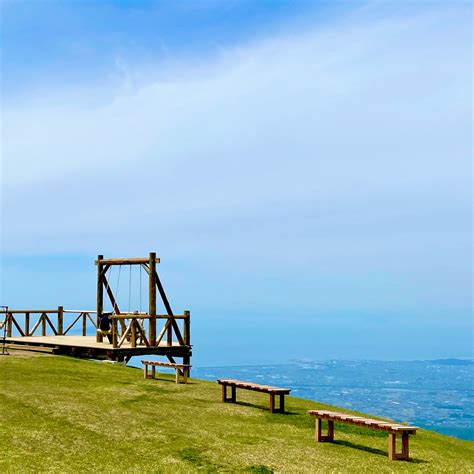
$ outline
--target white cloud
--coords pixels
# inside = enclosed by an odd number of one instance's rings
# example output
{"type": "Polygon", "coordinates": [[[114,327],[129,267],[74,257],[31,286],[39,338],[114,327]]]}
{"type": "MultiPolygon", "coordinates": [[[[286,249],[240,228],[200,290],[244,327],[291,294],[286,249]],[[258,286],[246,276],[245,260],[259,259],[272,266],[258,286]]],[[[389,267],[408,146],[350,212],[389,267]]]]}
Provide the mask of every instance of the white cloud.
{"type": "MultiPolygon", "coordinates": [[[[284,244],[295,260],[315,259],[314,243],[328,245],[328,255],[338,251],[329,244],[359,229],[363,256],[377,248],[383,253],[384,239],[396,232],[434,233],[443,230],[438,215],[454,216],[452,232],[466,232],[465,214],[470,186],[468,173],[470,146],[470,26],[462,9],[444,9],[415,16],[353,18],[350,24],[335,24],[322,30],[304,32],[224,51],[221,57],[203,67],[179,66],[148,81],[148,85],[133,90],[135,72],[118,60],[126,84],[111,103],[85,107],[74,91],[5,107],[3,129],[3,244],[5,253],[96,251],[99,247],[123,253],[160,246],[170,252],[244,252],[270,259],[284,244]],[[281,230],[286,226],[294,230],[289,234],[281,230]]],[[[398,253],[407,249],[402,243],[398,253]]]]}

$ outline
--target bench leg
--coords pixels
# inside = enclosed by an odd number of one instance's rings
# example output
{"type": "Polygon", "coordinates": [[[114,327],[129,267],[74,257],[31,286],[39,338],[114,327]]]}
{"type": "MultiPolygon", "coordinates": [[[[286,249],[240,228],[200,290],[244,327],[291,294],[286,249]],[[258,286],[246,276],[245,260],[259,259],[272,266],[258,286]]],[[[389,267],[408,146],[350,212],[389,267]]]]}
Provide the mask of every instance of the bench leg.
{"type": "Polygon", "coordinates": [[[400,459],[407,460],[409,460],[409,434],[405,432],[403,433],[402,434],[402,451],[400,459]]]}
{"type": "Polygon", "coordinates": [[[282,394],[280,396],[280,403],[279,412],[283,414],[284,412],[285,414],[285,396],[286,395],[282,394]]]}
{"type": "Polygon", "coordinates": [[[328,431],[327,435],[323,435],[322,432],[322,419],[318,418],[316,418],[315,423],[315,440],[318,442],[333,442],[334,438],[334,421],[330,420],[328,420],[328,431]]]}
{"type": "Polygon", "coordinates": [[[396,433],[389,433],[388,442],[388,456],[390,460],[409,460],[409,434],[402,431],[402,452],[397,454],[396,447],[396,433]]]}
{"type": "Polygon", "coordinates": [[[334,438],[334,421],[330,420],[328,420],[328,428],[327,441],[333,442],[334,438]]]}
{"type": "Polygon", "coordinates": [[[397,459],[396,452],[396,434],[394,433],[389,433],[388,436],[388,456],[390,460],[395,460],[397,459]]]}
{"type": "Polygon", "coordinates": [[[227,395],[227,389],[228,385],[224,384],[222,384],[221,398],[222,402],[226,403],[227,402],[231,402],[236,403],[236,387],[234,386],[230,386],[231,390],[231,394],[229,398],[227,395]]]}
{"type": "Polygon", "coordinates": [[[179,377],[179,369],[176,369],[175,382],[177,384],[181,383],[180,382],[179,377]]]}
{"type": "Polygon", "coordinates": [[[144,378],[147,379],[148,377],[148,366],[146,363],[144,366],[144,378]]]}
{"type": "Polygon", "coordinates": [[[270,406],[269,405],[269,410],[271,414],[275,411],[275,398],[274,394],[271,393],[269,396],[270,406]]]}
{"type": "Polygon", "coordinates": [[[156,377],[156,367],[154,366],[152,366],[152,378],[155,379],[156,377]]]}

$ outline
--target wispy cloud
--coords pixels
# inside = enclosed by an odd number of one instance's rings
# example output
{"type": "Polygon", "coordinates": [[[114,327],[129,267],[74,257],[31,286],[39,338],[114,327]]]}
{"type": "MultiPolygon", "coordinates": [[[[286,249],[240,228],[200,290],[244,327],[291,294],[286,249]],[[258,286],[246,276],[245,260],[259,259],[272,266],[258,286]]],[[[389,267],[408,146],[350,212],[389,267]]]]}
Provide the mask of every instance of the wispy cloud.
{"type": "MultiPolygon", "coordinates": [[[[247,270],[261,286],[273,271],[286,281],[299,274],[298,287],[290,287],[291,296],[311,307],[315,293],[322,308],[339,308],[344,305],[365,310],[387,307],[418,309],[426,304],[464,311],[469,306],[470,252],[471,55],[468,7],[432,7],[428,10],[394,15],[376,4],[359,16],[321,28],[273,37],[249,45],[224,49],[219,58],[192,66],[178,63],[158,66],[148,74],[118,58],[124,88],[114,89],[114,99],[105,104],[89,99],[100,95],[94,90],[52,92],[28,103],[9,104],[3,115],[3,250],[6,254],[69,252],[135,254],[154,249],[174,259],[188,259],[238,283],[247,270]],[[374,292],[374,281],[384,282],[374,292]]],[[[243,287],[240,296],[223,289],[230,301],[256,298],[251,287],[243,287]]],[[[278,296],[270,305],[281,304],[282,294],[278,296]]]]}

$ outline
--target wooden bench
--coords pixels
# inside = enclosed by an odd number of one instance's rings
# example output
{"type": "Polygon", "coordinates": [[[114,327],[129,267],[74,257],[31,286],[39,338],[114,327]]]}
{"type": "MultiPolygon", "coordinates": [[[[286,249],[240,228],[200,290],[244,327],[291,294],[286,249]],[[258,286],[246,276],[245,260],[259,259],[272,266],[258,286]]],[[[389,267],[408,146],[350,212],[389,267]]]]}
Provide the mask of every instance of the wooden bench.
{"type": "Polygon", "coordinates": [[[317,442],[330,442],[334,441],[334,422],[337,421],[384,431],[388,432],[388,456],[390,460],[409,460],[409,434],[416,434],[416,427],[367,418],[337,412],[322,410],[309,410],[308,414],[315,417],[315,438],[317,442]],[[396,438],[397,434],[401,434],[402,444],[402,453],[396,453],[396,438]],[[327,420],[328,426],[328,431],[327,435],[322,435],[322,419],[327,420]]]}
{"type": "Polygon", "coordinates": [[[284,413],[284,396],[289,394],[291,390],[289,389],[282,388],[242,381],[230,379],[218,379],[218,383],[222,386],[222,402],[229,402],[236,403],[236,388],[261,392],[269,394],[270,405],[269,409],[271,413],[284,413]],[[275,396],[279,395],[279,408],[275,408],[275,396]],[[227,397],[227,387],[231,387],[231,396],[227,397]]]}
{"type": "Polygon", "coordinates": [[[141,361],[144,366],[144,378],[147,379],[152,378],[156,378],[156,367],[163,367],[172,368],[176,370],[176,376],[175,380],[176,384],[180,384],[180,374],[182,371],[183,377],[183,382],[186,384],[189,372],[189,369],[193,366],[186,364],[180,364],[168,362],[151,361],[143,360],[141,361]],[[150,376],[148,366],[151,366],[151,374],[150,376]]]}

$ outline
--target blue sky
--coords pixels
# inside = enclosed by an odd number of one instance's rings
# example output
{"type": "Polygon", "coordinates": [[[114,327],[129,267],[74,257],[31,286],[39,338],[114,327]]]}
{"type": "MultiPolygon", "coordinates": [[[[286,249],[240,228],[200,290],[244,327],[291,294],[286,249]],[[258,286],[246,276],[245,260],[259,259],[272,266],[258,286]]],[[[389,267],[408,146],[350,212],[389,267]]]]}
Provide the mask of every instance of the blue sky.
{"type": "Polygon", "coordinates": [[[294,358],[349,358],[404,359],[472,356],[472,94],[471,5],[466,2],[264,2],[211,0],[199,2],[2,2],[2,303],[13,307],[58,306],[93,308],[95,287],[94,258],[99,252],[108,256],[137,256],[155,250],[161,258],[160,272],[174,309],[192,311],[196,364],[285,362],[294,358]]]}

